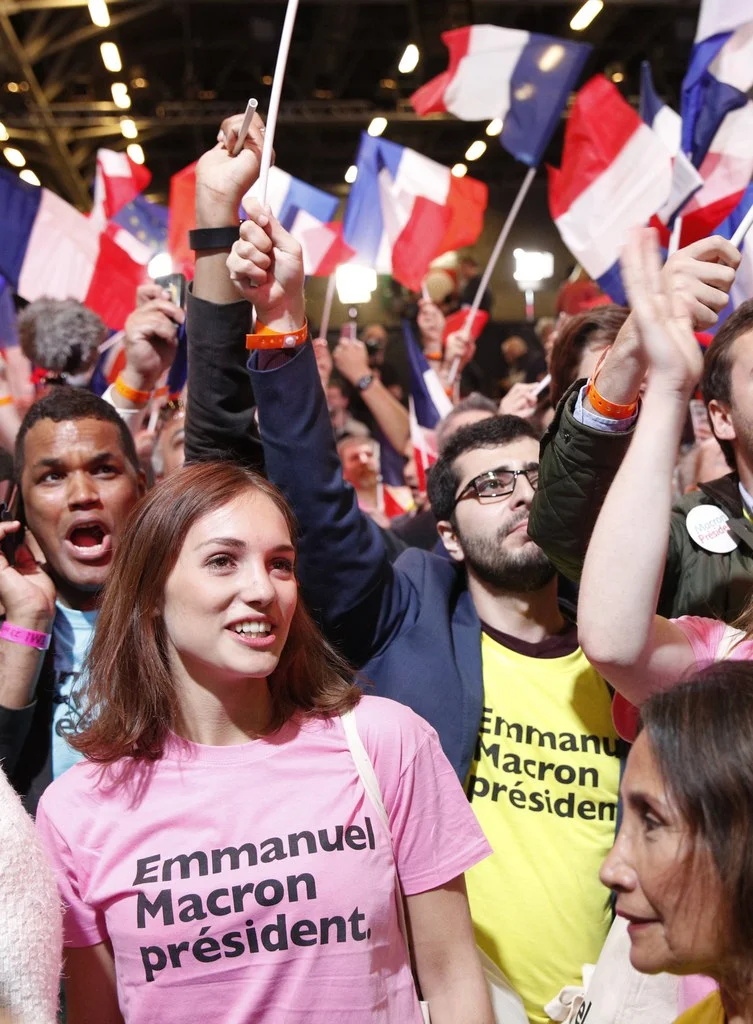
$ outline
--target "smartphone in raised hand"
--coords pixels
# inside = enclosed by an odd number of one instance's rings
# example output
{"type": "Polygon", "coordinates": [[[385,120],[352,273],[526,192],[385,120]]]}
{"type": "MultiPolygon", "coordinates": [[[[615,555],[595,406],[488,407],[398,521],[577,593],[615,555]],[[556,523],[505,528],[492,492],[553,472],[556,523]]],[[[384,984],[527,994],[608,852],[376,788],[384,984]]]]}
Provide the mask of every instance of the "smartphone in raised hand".
{"type": "MultiPolygon", "coordinates": [[[[0,522],[16,521],[19,517],[20,493],[16,484],[12,480],[0,481],[0,522]]],[[[24,543],[24,529],[23,524],[19,530],[5,537],[0,543],[0,549],[10,566],[15,565],[15,558],[19,547],[24,543]]]]}
{"type": "Polygon", "coordinates": [[[156,278],[154,283],[170,292],[170,301],[181,309],[185,309],[187,297],[187,279],[182,273],[175,273],[156,278]]]}

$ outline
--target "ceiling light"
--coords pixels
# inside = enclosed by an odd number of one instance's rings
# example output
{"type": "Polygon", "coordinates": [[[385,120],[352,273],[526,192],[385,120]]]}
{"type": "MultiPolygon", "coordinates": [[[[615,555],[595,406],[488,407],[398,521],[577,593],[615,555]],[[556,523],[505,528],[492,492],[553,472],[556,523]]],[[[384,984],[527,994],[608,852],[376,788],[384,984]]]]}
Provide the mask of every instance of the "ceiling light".
{"type": "Polygon", "coordinates": [[[624,81],[625,76],[623,72],[619,71],[612,72],[611,78],[612,82],[618,84],[624,81]]]}
{"type": "Polygon", "coordinates": [[[487,146],[486,142],[480,140],[476,140],[470,145],[465,154],[465,159],[469,161],[474,161],[480,158],[486,152],[487,146]]]}
{"type": "Polygon", "coordinates": [[[500,135],[503,127],[503,120],[500,118],[493,118],[486,127],[486,135],[492,137],[500,135]]]}
{"type": "Polygon", "coordinates": [[[464,177],[467,173],[468,167],[463,163],[455,163],[451,169],[451,173],[454,177],[459,178],[464,177]]]}
{"type": "Polygon", "coordinates": [[[0,141],[5,141],[9,139],[9,134],[4,124],[0,121],[0,141]]]}
{"type": "Polygon", "coordinates": [[[122,118],[120,122],[120,127],[123,137],[130,139],[135,139],[138,135],[138,130],[135,121],[129,118],[122,118]]]}
{"type": "Polygon", "coordinates": [[[267,86],[271,86],[273,81],[273,77],[274,76],[267,74],[262,77],[262,83],[267,86]]]}
{"type": "Polygon", "coordinates": [[[19,176],[21,179],[29,184],[36,186],[40,186],[41,184],[40,180],[34,171],[28,168],[25,168],[19,172],[19,176]]]}
{"type": "Polygon", "coordinates": [[[144,164],[145,160],[144,152],[140,144],[136,143],[132,143],[127,146],[126,152],[129,158],[135,163],[140,164],[144,164]]]}
{"type": "Polygon", "coordinates": [[[381,116],[373,118],[367,129],[368,134],[373,137],[378,137],[382,135],[387,126],[388,122],[386,118],[381,116]]]}
{"type": "Polygon", "coordinates": [[[106,69],[111,72],[118,72],[122,70],[122,62],[117,45],[113,42],[104,42],[100,44],[100,50],[103,62],[106,69]]]}
{"type": "Polygon", "coordinates": [[[9,81],[5,87],[8,92],[13,93],[18,93],[20,90],[18,83],[14,81],[9,81]]]}
{"type": "Polygon", "coordinates": [[[418,47],[414,44],[410,42],[407,46],[399,62],[398,69],[401,74],[408,74],[414,71],[418,64],[420,57],[420,53],[418,47]]]}
{"type": "Polygon", "coordinates": [[[587,28],[602,10],[604,5],[603,0],[587,0],[573,17],[570,23],[570,28],[574,31],[581,31],[587,28]]]}
{"type": "Polygon", "coordinates": [[[346,305],[370,302],[372,294],[377,286],[377,278],[376,271],[371,268],[354,264],[343,264],[337,268],[335,273],[337,294],[341,304],[346,305]]]}
{"type": "Polygon", "coordinates": [[[110,23],[110,18],[106,0],[88,0],[88,7],[90,16],[93,24],[99,27],[108,27],[110,23]]]}
{"type": "Polygon", "coordinates": [[[345,180],[348,184],[352,184],[356,181],[358,174],[358,169],[356,165],[350,165],[345,173],[345,180]]]}
{"type": "Polygon", "coordinates": [[[557,43],[549,46],[543,53],[538,62],[538,68],[543,72],[548,72],[554,70],[561,62],[565,54],[565,47],[561,44],[557,43]]]}
{"type": "Polygon", "coordinates": [[[148,87],[148,80],[145,78],[140,76],[132,79],[131,84],[134,89],[143,89],[148,87]]]}
{"type": "Polygon", "coordinates": [[[122,109],[128,109],[131,105],[131,101],[126,84],[122,82],[116,82],[111,84],[111,91],[114,103],[118,107],[122,109]]]}
{"type": "Polygon", "coordinates": [[[26,163],[26,159],[21,151],[12,147],[5,147],[3,152],[6,159],[13,167],[23,167],[26,163]]]}

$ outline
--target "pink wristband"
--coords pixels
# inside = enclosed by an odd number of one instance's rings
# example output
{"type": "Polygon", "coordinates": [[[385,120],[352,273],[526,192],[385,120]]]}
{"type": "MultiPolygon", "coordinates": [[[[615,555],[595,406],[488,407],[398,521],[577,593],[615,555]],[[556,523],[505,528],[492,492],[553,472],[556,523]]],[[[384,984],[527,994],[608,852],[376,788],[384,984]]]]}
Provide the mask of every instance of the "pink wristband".
{"type": "Polygon", "coordinates": [[[45,651],[50,647],[52,635],[50,634],[26,629],[12,624],[5,620],[0,627],[0,638],[8,640],[15,643],[45,651]]]}

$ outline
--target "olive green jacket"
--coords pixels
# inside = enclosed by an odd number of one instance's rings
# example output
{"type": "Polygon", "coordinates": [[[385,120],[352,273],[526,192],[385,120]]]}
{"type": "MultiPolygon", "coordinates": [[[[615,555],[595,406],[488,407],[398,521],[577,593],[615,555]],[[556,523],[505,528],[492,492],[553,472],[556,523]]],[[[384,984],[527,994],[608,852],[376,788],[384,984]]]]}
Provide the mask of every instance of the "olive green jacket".
{"type": "MultiPolygon", "coordinates": [[[[753,581],[753,525],[745,518],[736,473],[701,485],[699,489],[675,502],[672,510],[667,560],[658,607],[659,614],[672,618],[688,614],[719,618],[730,623],[737,618],[745,606],[753,581]],[[685,522],[689,510],[700,504],[720,507],[729,518],[728,528],[738,545],[732,552],[722,554],[706,551],[691,538],[685,522]]],[[[575,582],[579,580],[587,545],[607,491],[628,448],[633,433],[614,434],[598,430],[575,421],[573,413],[583,380],[573,385],[559,405],[554,421],[542,440],[539,485],[531,510],[529,534],[543,549],[561,573],[575,582]]]]}

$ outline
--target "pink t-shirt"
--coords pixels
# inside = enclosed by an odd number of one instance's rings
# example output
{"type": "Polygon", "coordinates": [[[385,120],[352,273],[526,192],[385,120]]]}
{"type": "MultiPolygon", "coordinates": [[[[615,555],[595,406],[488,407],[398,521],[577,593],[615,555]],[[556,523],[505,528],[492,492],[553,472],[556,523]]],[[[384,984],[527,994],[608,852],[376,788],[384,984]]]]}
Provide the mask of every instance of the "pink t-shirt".
{"type": "Polygon", "coordinates": [[[342,1024],[356,1022],[420,1024],[421,1016],[397,916],[394,880],[395,859],[405,894],[417,894],[444,884],[491,853],[433,729],[407,707],[385,699],[364,696],[356,711],[357,726],[377,774],[390,821],[395,853],[362,786],[339,720],[296,718],[272,736],[235,746],[199,746],[171,738],[162,760],[117,783],[90,762],[76,765],[53,783],[43,795],[36,822],[57,873],[66,910],[65,941],[69,947],[89,946],[110,938],[114,951],[120,1008],[127,1024],[221,1020],[226,1024],[342,1024]]]}
{"type": "Polygon", "coordinates": [[[735,636],[725,641],[725,631],[729,629],[726,623],[715,619],[693,616],[684,616],[671,621],[687,636],[699,669],[722,658],[730,660],[753,660],[753,641],[743,639],[746,634],[736,629],[735,636]]]}
{"type": "MultiPolygon", "coordinates": [[[[684,634],[689,642],[696,661],[696,668],[700,669],[716,661],[724,659],[735,660],[753,660],[753,641],[742,639],[745,635],[742,631],[736,630],[725,636],[725,632],[729,629],[726,623],[715,619],[696,616],[685,616],[671,620],[684,634]]],[[[639,720],[639,709],[616,692],[613,699],[612,713],[616,728],[621,737],[630,742],[635,741],[639,720]]]]}

